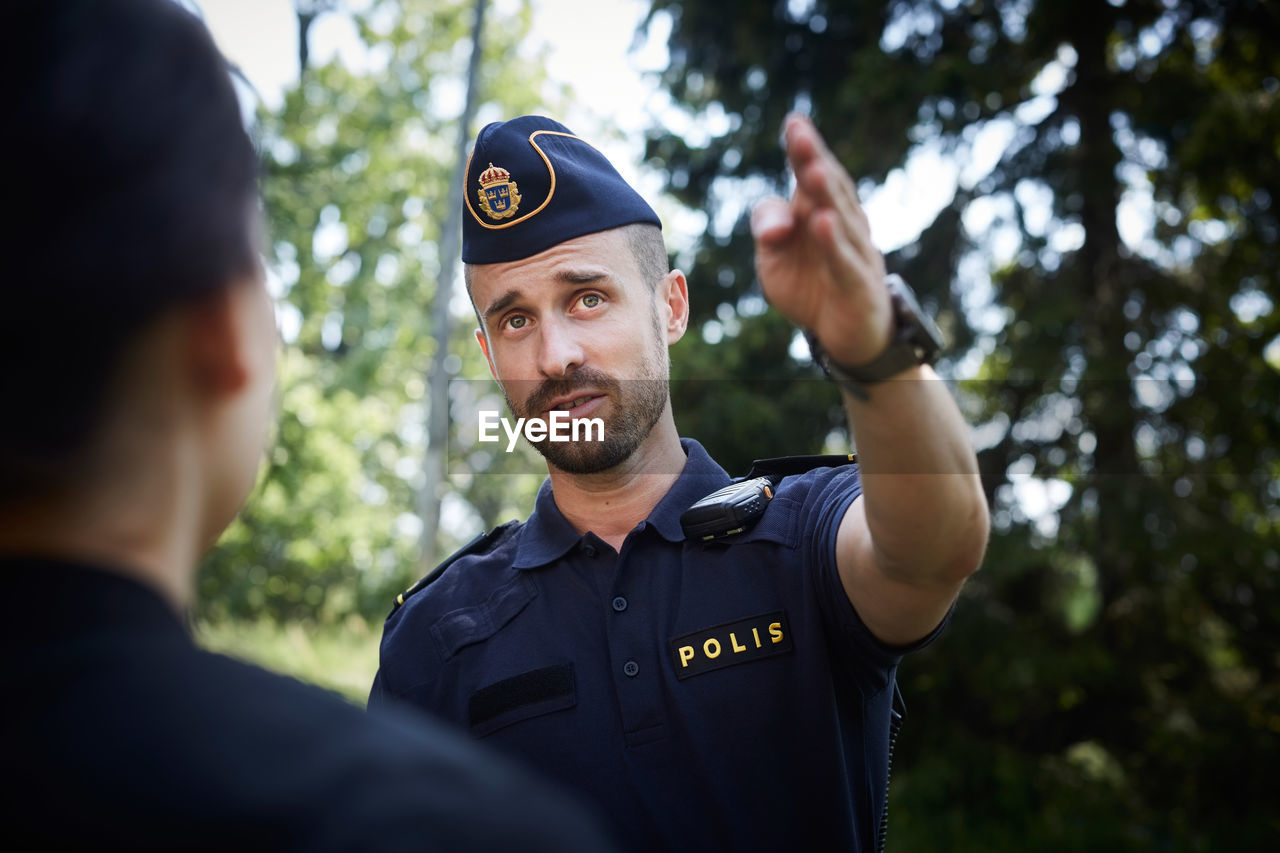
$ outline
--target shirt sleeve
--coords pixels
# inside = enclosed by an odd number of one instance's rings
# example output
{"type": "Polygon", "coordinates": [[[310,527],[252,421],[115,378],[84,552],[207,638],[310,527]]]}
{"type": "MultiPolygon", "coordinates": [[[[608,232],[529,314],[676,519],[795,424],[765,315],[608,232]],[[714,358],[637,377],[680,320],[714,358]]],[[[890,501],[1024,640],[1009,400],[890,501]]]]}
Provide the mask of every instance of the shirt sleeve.
{"type": "Polygon", "coordinates": [[[904,655],[928,645],[941,633],[950,618],[951,610],[926,637],[907,645],[893,646],[878,640],[865,625],[848,599],[836,564],[836,541],[841,522],[854,501],[861,497],[862,489],[858,465],[824,469],[804,476],[812,478],[803,500],[801,518],[809,549],[806,555],[810,579],[825,625],[834,661],[843,664],[856,683],[869,693],[877,692],[888,684],[895,668],[904,655]]]}

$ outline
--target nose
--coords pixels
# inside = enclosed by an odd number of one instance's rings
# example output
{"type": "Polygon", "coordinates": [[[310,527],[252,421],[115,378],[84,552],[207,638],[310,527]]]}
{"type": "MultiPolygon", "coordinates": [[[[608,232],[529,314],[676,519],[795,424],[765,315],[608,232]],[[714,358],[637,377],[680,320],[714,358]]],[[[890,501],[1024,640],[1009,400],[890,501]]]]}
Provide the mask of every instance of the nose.
{"type": "Polygon", "coordinates": [[[537,366],[540,373],[549,378],[561,377],[582,366],[585,359],[585,353],[564,323],[553,320],[541,324],[537,366]]]}

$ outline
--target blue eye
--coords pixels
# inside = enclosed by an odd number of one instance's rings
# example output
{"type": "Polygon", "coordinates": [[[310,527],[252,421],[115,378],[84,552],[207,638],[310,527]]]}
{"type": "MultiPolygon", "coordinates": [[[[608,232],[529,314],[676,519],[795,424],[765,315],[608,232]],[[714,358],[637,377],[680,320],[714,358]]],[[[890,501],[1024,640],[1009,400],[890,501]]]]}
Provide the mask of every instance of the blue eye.
{"type": "Polygon", "coordinates": [[[584,295],[581,299],[583,306],[587,308],[594,308],[602,302],[600,295],[592,293],[584,295]]]}

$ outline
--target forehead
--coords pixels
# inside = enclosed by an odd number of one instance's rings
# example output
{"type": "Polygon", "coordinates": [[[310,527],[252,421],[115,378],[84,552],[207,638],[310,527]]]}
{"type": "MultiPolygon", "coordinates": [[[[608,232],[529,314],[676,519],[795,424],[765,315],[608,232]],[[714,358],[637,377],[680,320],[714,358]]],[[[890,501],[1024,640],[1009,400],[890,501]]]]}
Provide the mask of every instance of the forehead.
{"type": "Polygon", "coordinates": [[[529,297],[578,280],[597,278],[608,279],[621,284],[642,278],[637,263],[621,229],[613,229],[580,236],[558,244],[528,258],[495,264],[471,266],[471,288],[473,301],[480,312],[495,298],[514,289],[529,297]]]}

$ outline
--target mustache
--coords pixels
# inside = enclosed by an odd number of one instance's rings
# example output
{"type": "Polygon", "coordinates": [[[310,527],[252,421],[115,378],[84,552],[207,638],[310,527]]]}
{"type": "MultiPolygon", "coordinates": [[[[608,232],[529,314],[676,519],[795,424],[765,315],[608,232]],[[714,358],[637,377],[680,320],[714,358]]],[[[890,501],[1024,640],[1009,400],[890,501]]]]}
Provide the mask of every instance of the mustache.
{"type": "Polygon", "coordinates": [[[565,376],[545,380],[522,402],[520,415],[527,417],[540,414],[548,410],[555,399],[572,395],[577,391],[591,389],[597,392],[616,394],[620,389],[619,382],[601,371],[588,367],[580,368],[565,376]]]}

